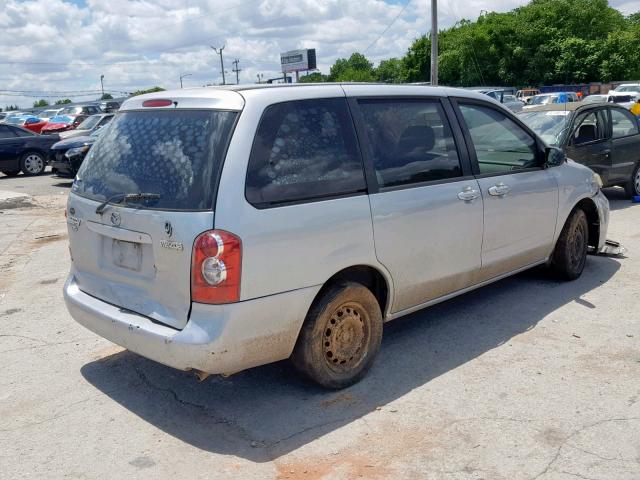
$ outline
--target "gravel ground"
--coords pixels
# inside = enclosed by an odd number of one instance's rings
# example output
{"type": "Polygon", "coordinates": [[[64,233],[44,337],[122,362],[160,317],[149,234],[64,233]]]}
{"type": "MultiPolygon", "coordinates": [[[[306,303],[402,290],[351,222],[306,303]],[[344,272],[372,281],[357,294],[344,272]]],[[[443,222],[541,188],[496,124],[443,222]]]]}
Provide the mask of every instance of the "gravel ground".
{"type": "Polygon", "coordinates": [[[20,178],[0,178],[0,190],[29,193],[28,202],[8,205],[0,201],[0,365],[0,479],[35,478],[111,479],[116,478],[350,479],[355,478],[486,479],[635,480],[640,478],[640,296],[640,206],[624,201],[620,190],[607,191],[613,207],[609,238],[620,240],[629,249],[626,258],[589,257],[583,277],[572,283],[558,283],[536,269],[386,325],[380,357],[365,381],[340,392],[325,392],[300,380],[285,362],[253,369],[225,379],[216,376],[198,384],[191,374],[164,367],[122,349],[82,328],[69,317],[60,294],[68,268],[67,237],[63,214],[66,188],[55,185],[67,181],[48,176],[20,178]]]}

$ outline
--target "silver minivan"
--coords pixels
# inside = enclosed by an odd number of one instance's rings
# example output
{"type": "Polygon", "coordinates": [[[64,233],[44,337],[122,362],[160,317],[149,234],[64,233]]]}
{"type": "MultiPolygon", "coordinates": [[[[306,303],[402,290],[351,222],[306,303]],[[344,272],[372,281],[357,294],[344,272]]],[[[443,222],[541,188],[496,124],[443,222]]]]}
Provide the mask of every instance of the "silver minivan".
{"type": "Polygon", "coordinates": [[[67,307],[79,324],[132,351],[174,368],[194,371],[202,378],[209,374],[228,374],[288,357],[303,374],[327,388],[342,388],[362,378],[380,350],[383,323],[537,265],[546,264],[561,278],[573,280],[582,274],[588,250],[598,251],[604,246],[609,214],[608,202],[600,191],[598,175],[548,146],[505,108],[487,96],[465,90],[411,85],[329,84],[186,89],[144,95],[127,100],[88,154],[74,182],[66,209],[72,266],[64,291],[67,307]]]}

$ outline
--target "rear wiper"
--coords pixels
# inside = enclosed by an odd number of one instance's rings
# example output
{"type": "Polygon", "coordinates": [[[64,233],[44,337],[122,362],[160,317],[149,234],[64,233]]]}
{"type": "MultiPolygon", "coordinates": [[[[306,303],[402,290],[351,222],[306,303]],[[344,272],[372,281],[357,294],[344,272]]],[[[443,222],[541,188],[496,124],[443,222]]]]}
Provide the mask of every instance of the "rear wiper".
{"type": "Polygon", "coordinates": [[[95,213],[98,214],[102,214],[107,206],[109,204],[114,202],[116,203],[132,201],[147,200],[160,199],[162,195],[155,193],[121,193],[112,196],[108,198],[96,208],[95,213]]]}

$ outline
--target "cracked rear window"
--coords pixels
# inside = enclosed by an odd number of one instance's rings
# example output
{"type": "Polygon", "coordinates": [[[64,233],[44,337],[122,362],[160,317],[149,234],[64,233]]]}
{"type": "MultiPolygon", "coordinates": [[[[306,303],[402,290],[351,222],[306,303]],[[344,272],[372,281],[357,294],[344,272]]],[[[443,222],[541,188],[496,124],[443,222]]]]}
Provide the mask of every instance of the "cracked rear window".
{"type": "Polygon", "coordinates": [[[157,193],[161,196],[158,200],[144,201],[135,207],[177,210],[204,210],[212,208],[216,181],[238,112],[206,110],[162,110],[164,111],[124,112],[117,114],[90,150],[82,165],[74,182],[73,191],[82,196],[99,201],[103,201],[115,195],[129,193],[157,193]]]}

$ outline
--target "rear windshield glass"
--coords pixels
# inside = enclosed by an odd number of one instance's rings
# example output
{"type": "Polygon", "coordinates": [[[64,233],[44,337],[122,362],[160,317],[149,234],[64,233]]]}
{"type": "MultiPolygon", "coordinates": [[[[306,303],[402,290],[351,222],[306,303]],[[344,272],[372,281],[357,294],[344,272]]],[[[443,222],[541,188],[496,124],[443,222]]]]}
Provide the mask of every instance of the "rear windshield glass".
{"type": "Polygon", "coordinates": [[[102,201],[118,195],[134,193],[148,193],[160,195],[157,199],[139,200],[135,207],[177,210],[204,210],[212,208],[215,182],[229,141],[237,113],[224,111],[171,110],[167,111],[124,112],[116,115],[93,146],[83,163],[74,182],[73,191],[78,194],[95,200],[102,201]]]}

